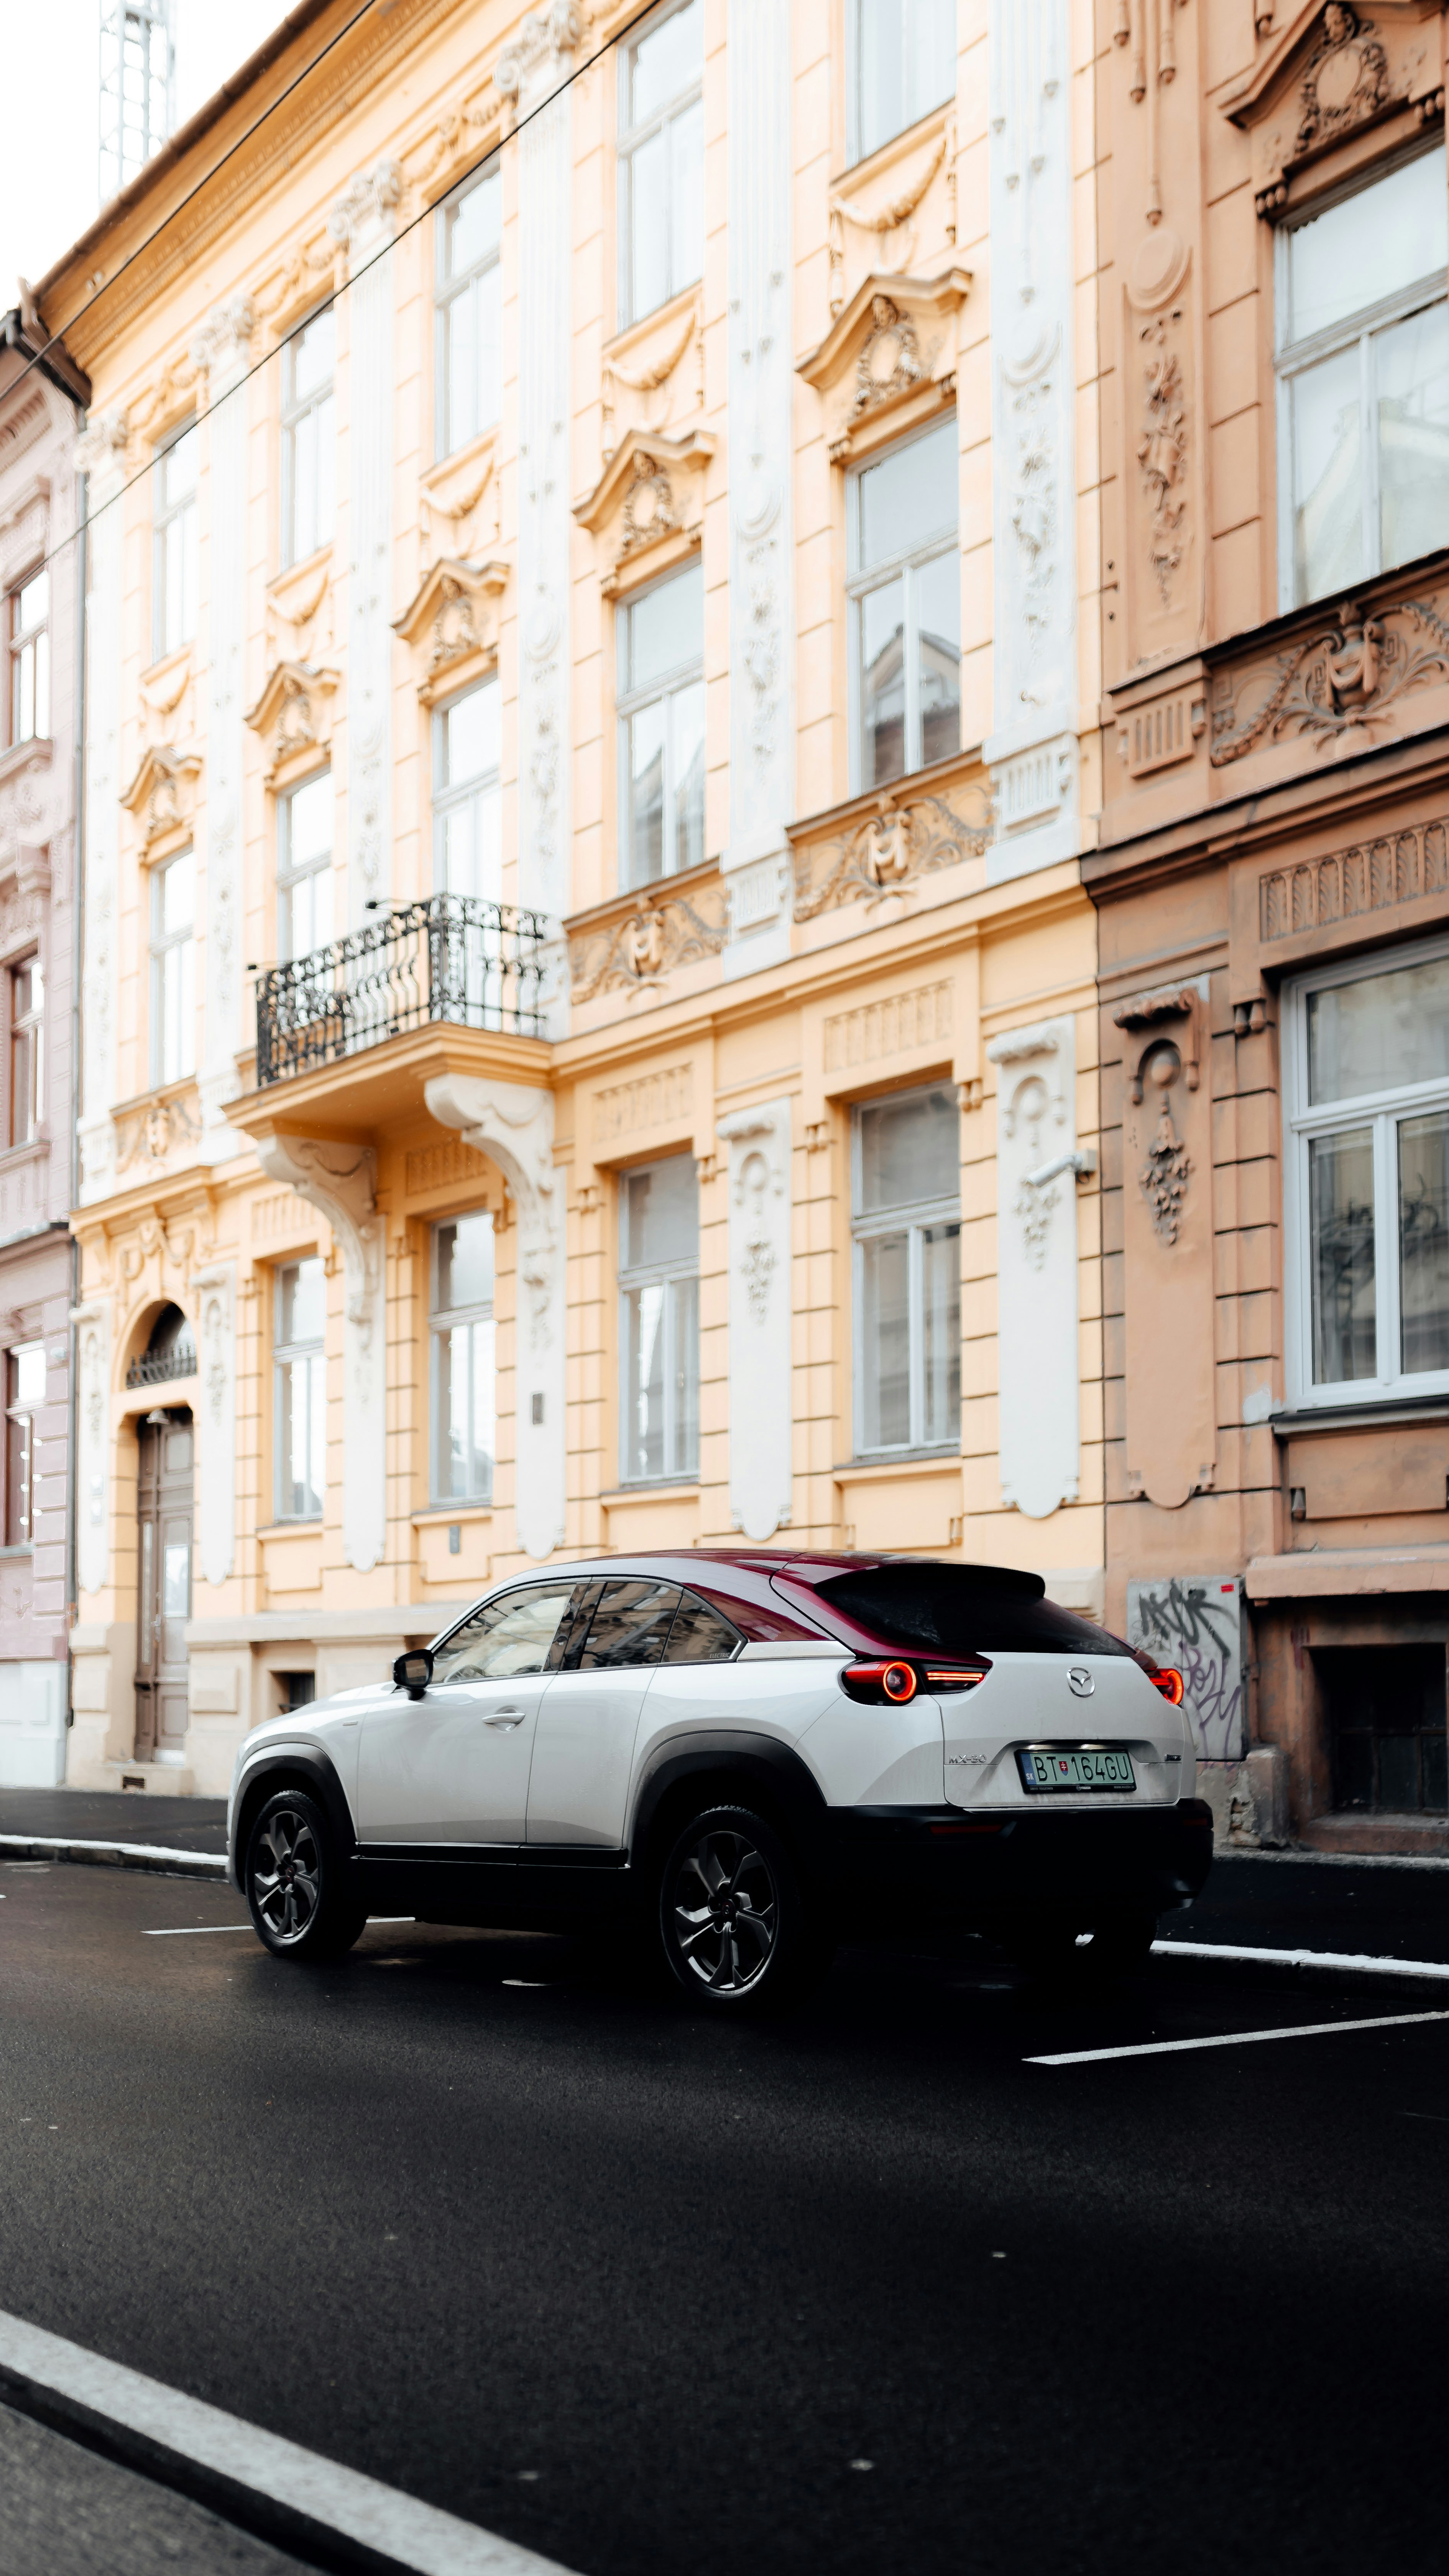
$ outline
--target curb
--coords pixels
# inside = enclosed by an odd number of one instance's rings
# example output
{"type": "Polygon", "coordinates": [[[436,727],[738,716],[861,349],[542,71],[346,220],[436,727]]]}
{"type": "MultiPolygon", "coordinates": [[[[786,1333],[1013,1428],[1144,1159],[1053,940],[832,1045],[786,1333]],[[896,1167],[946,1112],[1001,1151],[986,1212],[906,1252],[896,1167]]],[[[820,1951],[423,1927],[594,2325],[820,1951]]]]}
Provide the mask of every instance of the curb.
{"type": "Polygon", "coordinates": [[[0,1834],[0,1855],[143,1870],[155,1873],[196,1878],[211,1882],[227,1878],[227,1857],[158,1846],[108,1841],[0,1834]]]}

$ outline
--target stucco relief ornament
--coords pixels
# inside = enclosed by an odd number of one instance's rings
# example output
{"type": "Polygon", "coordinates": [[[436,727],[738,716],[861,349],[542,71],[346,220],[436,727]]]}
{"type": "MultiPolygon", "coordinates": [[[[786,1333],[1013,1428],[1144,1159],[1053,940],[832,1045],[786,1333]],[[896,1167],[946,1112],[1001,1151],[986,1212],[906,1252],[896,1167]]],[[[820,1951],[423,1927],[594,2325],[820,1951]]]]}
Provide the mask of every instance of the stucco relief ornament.
{"type": "Polygon", "coordinates": [[[757,1149],[748,1152],[739,1170],[734,1194],[737,1204],[746,1211],[739,1266],[751,1320],[759,1326],[767,1321],[776,1261],[766,1206],[768,1197],[783,1195],[783,1173],[772,1171],[766,1155],[757,1149]]]}
{"type": "Polygon", "coordinates": [[[1060,1194],[1055,1182],[1043,1188],[1033,1186],[1029,1179],[1024,1181],[1013,1205],[1013,1212],[1021,1222],[1027,1265],[1038,1273],[1044,1268],[1053,1213],[1059,1204],[1060,1194]]]}
{"type": "Polygon", "coordinates": [[[794,853],[794,916],[801,921],[851,902],[871,902],[911,886],[919,877],[985,852],[990,835],[989,804],[982,791],[967,790],[980,809],[980,821],[965,821],[942,796],[923,797],[904,807],[889,806],[859,823],[839,841],[822,844],[797,843],[794,853]]]}
{"type": "Polygon", "coordinates": [[[620,563],[640,548],[653,544],[679,528],[680,521],[668,475],[656,458],[641,451],[635,455],[632,478],[623,498],[620,563]]]}
{"type": "Polygon", "coordinates": [[[1223,674],[1215,684],[1211,764],[1220,767],[1295,730],[1313,733],[1322,745],[1353,728],[1385,721],[1391,708],[1414,686],[1449,677],[1449,624],[1424,599],[1387,603],[1375,616],[1366,616],[1357,601],[1342,602],[1333,628],[1317,631],[1276,658],[1274,683],[1258,707],[1242,723],[1236,722],[1235,675],[1223,674]]]}
{"type": "Polygon", "coordinates": [[[1149,512],[1149,555],[1164,609],[1170,605],[1173,579],[1183,560],[1185,501],[1176,497],[1186,473],[1187,413],[1181,364],[1168,339],[1168,317],[1160,317],[1142,326],[1139,338],[1146,351],[1144,420],[1136,451],[1149,512]]]}
{"type": "Polygon", "coordinates": [[[1389,77],[1386,51],[1373,32],[1373,21],[1359,18],[1351,6],[1330,4],[1324,11],[1322,40],[1307,64],[1301,91],[1301,116],[1294,143],[1299,155],[1333,141],[1376,113],[1388,97],[1389,77]]]}
{"type": "Polygon", "coordinates": [[[1138,1176],[1156,1234],[1165,1245],[1176,1243],[1192,1163],[1185,1147],[1177,1135],[1170,1108],[1170,1088],[1182,1066],[1177,1048],[1169,1045],[1153,1051],[1142,1070],[1145,1080],[1163,1092],[1157,1131],[1138,1176]]]}
{"type": "Polygon", "coordinates": [[[432,627],[432,642],[429,660],[429,672],[434,673],[454,660],[480,650],[481,642],[475,620],[473,594],[454,576],[445,573],[442,578],[440,602],[432,627]]]}
{"type": "Polygon", "coordinates": [[[855,390],[847,417],[847,427],[872,408],[912,389],[924,380],[926,372],[915,321],[883,293],[872,298],[870,329],[857,358],[855,390]]]}

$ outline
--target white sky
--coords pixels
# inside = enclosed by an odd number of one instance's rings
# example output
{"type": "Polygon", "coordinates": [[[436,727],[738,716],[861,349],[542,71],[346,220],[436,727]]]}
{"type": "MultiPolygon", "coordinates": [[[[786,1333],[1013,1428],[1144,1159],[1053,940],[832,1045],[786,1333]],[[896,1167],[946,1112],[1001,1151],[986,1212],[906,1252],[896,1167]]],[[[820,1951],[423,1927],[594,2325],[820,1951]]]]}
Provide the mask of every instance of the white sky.
{"type": "MultiPolygon", "coordinates": [[[[11,103],[0,160],[0,312],[15,304],[17,276],[38,281],[98,212],[99,46],[101,0],[0,0],[4,29],[4,86],[11,103]]],[[[184,122],[282,19],[290,0],[180,0],[175,11],[178,123],[184,122]]]]}

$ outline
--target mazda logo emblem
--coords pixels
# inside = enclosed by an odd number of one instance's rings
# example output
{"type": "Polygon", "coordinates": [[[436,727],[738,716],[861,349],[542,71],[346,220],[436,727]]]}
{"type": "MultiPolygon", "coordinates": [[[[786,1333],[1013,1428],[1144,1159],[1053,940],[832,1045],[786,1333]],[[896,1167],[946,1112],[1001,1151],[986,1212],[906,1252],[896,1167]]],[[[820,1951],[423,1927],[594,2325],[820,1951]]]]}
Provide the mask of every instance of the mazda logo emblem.
{"type": "Polygon", "coordinates": [[[1070,1668],[1067,1676],[1069,1688],[1075,1696],[1083,1698],[1090,1696],[1094,1690],[1094,1680],[1091,1671],[1083,1665],[1077,1665],[1070,1668]]]}

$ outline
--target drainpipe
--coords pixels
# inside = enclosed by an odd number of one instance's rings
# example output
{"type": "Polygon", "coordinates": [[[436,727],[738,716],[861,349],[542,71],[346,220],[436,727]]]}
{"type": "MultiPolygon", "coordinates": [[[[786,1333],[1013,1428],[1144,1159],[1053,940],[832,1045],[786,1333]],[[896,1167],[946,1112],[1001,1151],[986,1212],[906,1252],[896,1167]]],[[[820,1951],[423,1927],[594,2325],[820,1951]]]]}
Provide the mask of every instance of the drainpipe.
{"type": "MultiPolygon", "coordinates": [[[[79,479],[79,522],[76,535],[78,598],[76,621],[76,664],[74,693],[73,874],[72,994],[71,998],[69,1208],[78,1205],[81,1006],[81,980],[84,948],[86,672],[86,607],[88,591],[88,476],[79,479]]],[[[69,1325],[66,1565],[67,1643],[67,1732],[73,1727],[73,1659],[68,1636],[77,1605],[77,1540],[78,1330],[73,1320],[69,1325]]],[[[71,1233],[71,1310],[73,1315],[80,1293],[79,1242],[71,1233]]]]}

